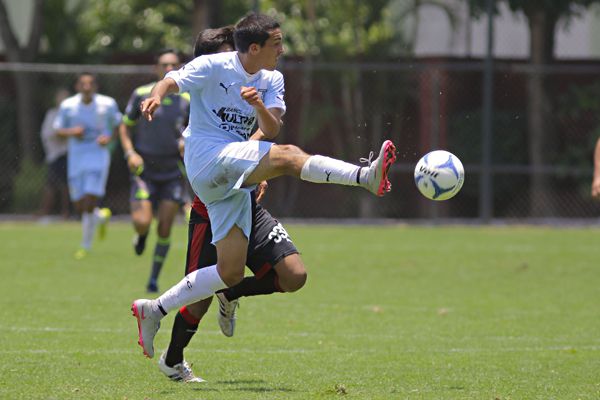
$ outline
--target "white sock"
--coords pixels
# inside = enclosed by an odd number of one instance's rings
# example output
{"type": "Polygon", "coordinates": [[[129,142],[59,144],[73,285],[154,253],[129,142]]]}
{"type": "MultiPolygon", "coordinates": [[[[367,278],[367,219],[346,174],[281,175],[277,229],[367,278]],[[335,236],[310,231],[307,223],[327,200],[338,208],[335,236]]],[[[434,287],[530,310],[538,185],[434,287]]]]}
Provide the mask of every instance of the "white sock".
{"type": "Polygon", "coordinates": [[[212,265],[195,271],[189,274],[182,280],[168,290],[157,299],[158,303],[163,309],[167,313],[171,311],[196,302],[211,296],[217,291],[227,287],[217,272],[216,265],[212,265]]]}
{"type": "Polygon", "coordinates": [[[96,223],[96,219],[93,213],[88,213],[84,212],[82,215],[82,240],[81,247],[87,250],[90,250],[92,242],[95,230],[96,223]]]}
{"type": "Polygon", "coordinates": [[[303,180],[315,183],[329,183],[354,186],[361,186],[360,178],[362,167],[339,160],[328,157],[317,155],[313,155],[307,159],[302,168],[300,177],[303,180]]]}

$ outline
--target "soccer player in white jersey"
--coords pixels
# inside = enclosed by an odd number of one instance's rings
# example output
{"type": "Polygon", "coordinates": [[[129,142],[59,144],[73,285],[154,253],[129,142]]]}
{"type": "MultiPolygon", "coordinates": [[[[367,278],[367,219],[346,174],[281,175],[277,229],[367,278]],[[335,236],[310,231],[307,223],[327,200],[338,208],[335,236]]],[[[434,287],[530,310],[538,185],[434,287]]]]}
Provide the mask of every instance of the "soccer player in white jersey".
{"type": "Polygon", "coordinates": [[[84,257],[91,248],[95,228],[99,224],[99,237],[103,238],[107,221],[110,217],[110,210],[106,208],[101,209],[97,207],[100,198],[104,196],[109,171],[110,155],[107,146],[120,122],[122,117],[116,102],[113,98],[96,93],[97,89],[96,79],[94,75],[89,73],[83,73],[78,76],[76,84],[77,94],[64,100],[61,104],[54,125],[57,135],[68,138],[67,171],[70,196],[82,218],[82,240],[80,249],[75,253],[75,258],[79,259],[84,257]]]}
{"type": "Polygon", "coordinates": [[[179,70],[171,72],[153,88],[151,95],[141,105],[142,113],[149,121],[166,94],[189,90],[191,97],[190,123],[185,132],[185,161],[188,178],[196,194],[207,207],[212,227],[213,242],[217,250],[217,265],[196,270],[155,300],[138,299],[133,302],[132,310],[138,321],[139,342],[146,356],[154,357],[153,341],[160,325],[160,321],[168,312],[213,295],[216,291],[236,285],[242,280],[252,222],[250,193],[259,182],[287,174],[311,182],[360,186],[380,197],[390,190],[388,171],[395,159],[395,147],[389,139],[384,142],[377,158],[365,167],[318,155],[309,155],[294,145],[279,145],[264,141],[247,141],[256,122],[268,140],[278,135],[285,110],[283,76],[275,69],[278,59],[283,53],[283,36],[278,22],[267,15],[250,13],[235,25],[234,38],[237,51],[198,57],[179,70]]]}

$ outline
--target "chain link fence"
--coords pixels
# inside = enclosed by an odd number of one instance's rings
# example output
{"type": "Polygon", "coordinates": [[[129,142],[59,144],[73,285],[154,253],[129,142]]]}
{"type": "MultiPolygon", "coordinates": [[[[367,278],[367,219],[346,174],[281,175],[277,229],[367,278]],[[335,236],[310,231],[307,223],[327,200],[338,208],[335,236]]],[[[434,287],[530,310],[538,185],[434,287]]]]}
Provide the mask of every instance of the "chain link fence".
{"type": "MultiPolygon", "coordinates": [[[[392,169],[392,193],[381,199],[354,188],[309,184],[289,177],[271,180],[265,205],[276,216],[300,218],[385,218],[402,219],[445,218],[480,219],[482,155],[482,102],[483,62],[426,61],[388,64],[324,64],[288,61],[279,68],[285,75],[287,112],[278,142],[295,144],[307,151],[356,162],[372,150],[377,152],[383,139],[393,139],[399,151],[398,163],[392,169]],[[460,157],[466,169],[465,186],[453,200],[439,203],[427,200],[418,193],[412,178],[414,165],[423,154],[435,148],[445,148],[460,157]]],[[[492,217],[516,219],[535,217],[585,218],[600,215],[600,206],[591,200],[592,155],[600,121],[600,79],[597,75],[597,66],[571,64],[534,70],[522,64],[505,63],[495,65],[491,179],[492,217]],[[530,78],[543,75],[546,100],[543,164],[532,165],[528,101],[530,78]],[[533,177],[542,178],[543,186],[532,191],[533,177]]],[[[115,97],[122,111],[132,90],[155,79],[149,66],[107,66],[20,64],[0,63],[0,214],[33,214],[38,210],[46,173],[39,132],[19,132],[19,79],[26,79],[33,86],[33,95],[25,107],[31,126],[39,127],[58,88],[72,88],[76,75],[83,71],[97,73],[101,93],[115,97]]],[[[115,140],[106,198],[102,201],[117,214],[128,214],[129,177],[120,146],[115,140]]]]}

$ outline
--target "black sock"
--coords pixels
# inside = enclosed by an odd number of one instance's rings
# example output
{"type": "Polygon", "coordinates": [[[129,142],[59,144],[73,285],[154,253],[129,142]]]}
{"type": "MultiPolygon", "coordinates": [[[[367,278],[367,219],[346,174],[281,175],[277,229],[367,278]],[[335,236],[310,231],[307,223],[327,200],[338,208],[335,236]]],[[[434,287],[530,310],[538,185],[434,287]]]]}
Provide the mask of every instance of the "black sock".
{"type": "Polygon", "coordinates": [[[150,281],[156,283],[161,270],[165,259],[167,254],[170,247],[170,238],[161,238],[159,237],[156,244],[154,254],[151,274],[150,281]]]}
{"type": "Polygon", "coordinates": [[[283,292],[279,286],[277,275],[273,269],[272,269],[259,279],[254,276],[250,277],[246,277],[238,284],[232,287],[222,290],[225,296],[229,301],[244,297],[271,294],[277,292],[283,292]]]}
{"type": "Polygon", "coordinates": [[[166,354],[165,362],[167,366],[172,367],[182,362],[184,358],[183,352],[196,332],[199,324],[199,320],[190,314],[185,307],[182,307],[175,317],[169,347],[166,354]]]}

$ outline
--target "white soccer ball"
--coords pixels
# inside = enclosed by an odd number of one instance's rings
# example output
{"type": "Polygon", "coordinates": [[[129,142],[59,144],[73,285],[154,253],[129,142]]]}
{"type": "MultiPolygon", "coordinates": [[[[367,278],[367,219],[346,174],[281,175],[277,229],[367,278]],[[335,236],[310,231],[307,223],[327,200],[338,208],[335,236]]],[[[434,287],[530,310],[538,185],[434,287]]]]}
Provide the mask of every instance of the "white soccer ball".
{"type": "Polygon", "coordinates": [[[450,199],[456,195],[462,187],[464,180],[464,169],[462,163],[456,156],[449,152],[442,150],[436,150],[428,153],[419,160],[414,171],[414,178],[416,186],[423,195],[429,199],[439,201],[450,199]]]}

